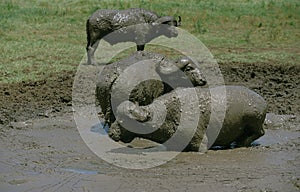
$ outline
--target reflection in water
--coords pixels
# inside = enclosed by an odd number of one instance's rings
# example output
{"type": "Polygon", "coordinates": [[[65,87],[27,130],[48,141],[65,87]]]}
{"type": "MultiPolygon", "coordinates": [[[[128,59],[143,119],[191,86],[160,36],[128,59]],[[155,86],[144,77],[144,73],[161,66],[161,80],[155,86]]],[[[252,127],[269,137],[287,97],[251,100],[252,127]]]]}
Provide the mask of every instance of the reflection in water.
{"type": "Polygon", "coordinates": [[[96,133],[100,133],[102,135],[107,135],[109,127],[108,126],[108,125],[102,122],[101,123],[93,125],[90,130],[92,132],[96,133]]]}
{"type": "Polygon", "coordinates": [[[255,141],[254,142],[255,145],[268,146],[274,145],[277,144],[284,144],[288,142],[293,139],[299,138],[300,137],[300,133],[298,132],[293,132],[286,130],[265,130],[265,135],[255,141]]]}
{"type": "Polygon", "coordinates": [[[71,172],[76,173],[82,174],[93,175],[98,174],[98,171],[88,170],[81,169],[71,168],[62,168],[63,171],[71,172]]]}

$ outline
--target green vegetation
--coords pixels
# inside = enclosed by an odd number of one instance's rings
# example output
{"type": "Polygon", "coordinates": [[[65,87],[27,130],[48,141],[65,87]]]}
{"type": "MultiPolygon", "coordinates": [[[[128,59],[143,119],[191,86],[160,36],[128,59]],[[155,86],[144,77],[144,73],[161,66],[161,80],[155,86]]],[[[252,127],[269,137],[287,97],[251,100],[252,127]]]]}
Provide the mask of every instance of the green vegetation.
{"type": "Polygon", "coordinates": [[[161,15],[180,15],[183,19],[182,28],[188,31],[200,39],[212,52],[220,63],[233,62],[240,62],[249,63],[253,62],[266,63],[299,64],[299,54],[300,2],[296,0],[233,0],[229,1],[217,0],[192,0],[188,1],[178,0],[169,1],[163,0],[153,0],[149,1],[141,0],[104,0],[100,1],[92,0],[41,0],[37,1],[31,0],[22,1],[10,0],[1,0],[0,5],[0,38],[1,42],[0,49],[1,60],[0,71],[0,82],[14,82],[40,79],[51,73],[57,73],[63,70],[74,71],[85,54],[86,39],[85,24],[87,17],[98,8],[107,9],[124,9],[132,7],[140,7],[152,10],[161,15]]]}

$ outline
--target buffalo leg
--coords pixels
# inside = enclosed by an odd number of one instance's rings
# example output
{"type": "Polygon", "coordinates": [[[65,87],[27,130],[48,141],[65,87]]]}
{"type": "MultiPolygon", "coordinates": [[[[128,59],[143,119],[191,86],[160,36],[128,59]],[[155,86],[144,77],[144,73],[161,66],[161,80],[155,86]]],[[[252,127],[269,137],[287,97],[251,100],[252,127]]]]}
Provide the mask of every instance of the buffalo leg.
{"type": "Polygon", "coordinates": [[[94,54],[98,46],[100,40],[97,40],[94,44],[90,45],[87,46],[87,55],[88,59],[87,64],[91,65],[89,64],[95,65],[96,63],[94,56],[94,54]]]}
{"type": "Polygon", "coordinates": [[[251,146],[251,143],[255,140],[264,135],[264,131],[262,126],[262,122],[261,124],[252,124],[245,127],[245,131],[243,135],[236,141],[237,146],[241,147],[246,146],[246,147],[251,146]]]}

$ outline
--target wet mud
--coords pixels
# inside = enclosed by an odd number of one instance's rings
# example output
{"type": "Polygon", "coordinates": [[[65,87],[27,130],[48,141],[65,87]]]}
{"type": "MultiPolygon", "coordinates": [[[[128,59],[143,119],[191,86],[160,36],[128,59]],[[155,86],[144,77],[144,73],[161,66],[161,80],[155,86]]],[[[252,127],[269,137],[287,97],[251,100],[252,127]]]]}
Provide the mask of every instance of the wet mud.
{"type": "MultiPolygon", "coordinates": [[[[300,171],[299,146],[300,142],[299,91],[300,67],[296,65],[291,66],[271,64],[259,64],[247,65],[236,63],[220,64],[220,66],[227,84],[242,85],[252,89],[263,96],[268,101],[267,117],[264,124],[265,135],[257,140],[253,147],[221,150],[210,150],[204,154],[189,152],[180,153],[177,157],[165,164],[154,168],[142,170],[130,170],[117,167],[102,160],[89,149],[81,138],[76,127],[73,117],[71,93],[74,73],[66,72],[59,74],[53,74],[43,81],[33,82],[24,82],[8,85],[0,84],[0,146],[0,191],[99,191],[104,192],[115,191],[119,192],[182,191],[192,192],[207,191],[299,191],[300,187],[300,171]]],[[[134,147],[145,147],[145,140],[136,139],[130,144],[134,147]]],[[[158,156],[163,158],[163,153],[158,156]]]]}

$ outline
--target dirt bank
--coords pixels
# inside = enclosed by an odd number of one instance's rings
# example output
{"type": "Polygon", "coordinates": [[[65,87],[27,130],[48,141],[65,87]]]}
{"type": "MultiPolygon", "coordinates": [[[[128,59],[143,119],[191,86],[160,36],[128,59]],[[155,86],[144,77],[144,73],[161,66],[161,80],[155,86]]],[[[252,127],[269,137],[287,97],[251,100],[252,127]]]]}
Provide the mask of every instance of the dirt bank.
{"type": "MultiPolygon", "coordinates": [[[[229,63],[225,64],[219,64],[226,84],[234,84],[243,85],[254,90],[263,96],[268,101],[268,112],[272,112],[278,114],[299,114],[300,108],[299,98],[300,70],[300,65],[285,65],[266,63],[268,64],[256,64],[229,63]]],[[[3,124],[13,121],[18,121],[45,115],[52,111],[57,112],[66,106],[71,105],[72,86],[75,73],[67,71],[59,74],[52,74],[43,80],[35,82],[24,82],[13,84],[0,84],[0,100],[5,102],[0,102],[0,123],[3,124]]]]}

